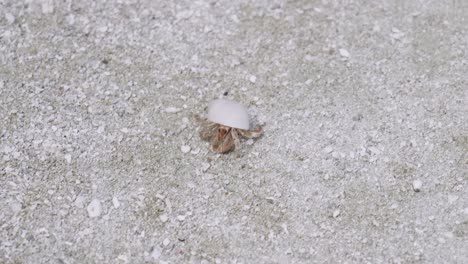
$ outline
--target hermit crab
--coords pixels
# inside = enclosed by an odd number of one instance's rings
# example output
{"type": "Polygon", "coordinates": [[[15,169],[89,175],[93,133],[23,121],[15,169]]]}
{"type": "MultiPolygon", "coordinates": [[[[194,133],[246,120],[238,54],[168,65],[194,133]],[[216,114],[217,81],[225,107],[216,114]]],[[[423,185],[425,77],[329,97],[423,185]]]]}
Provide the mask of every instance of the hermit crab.
{"type": "Polygon", "coordinates": [[[250,129],[249,118],[246,108],[242,105],[234,101],[225,99],[219,99],[213,101],[209,104],[207,118],[203,118],[196,116],[197,120],[201,123],[202,127],[200,131],[200,136],[203,140],[210,141],[211,150],[218,153],[227,153],[235,148],[240,148],[240,137],[251,138],[257,138],[261,136],[262,132],[262,128],[259,126],[253,129],[250,129]]]}

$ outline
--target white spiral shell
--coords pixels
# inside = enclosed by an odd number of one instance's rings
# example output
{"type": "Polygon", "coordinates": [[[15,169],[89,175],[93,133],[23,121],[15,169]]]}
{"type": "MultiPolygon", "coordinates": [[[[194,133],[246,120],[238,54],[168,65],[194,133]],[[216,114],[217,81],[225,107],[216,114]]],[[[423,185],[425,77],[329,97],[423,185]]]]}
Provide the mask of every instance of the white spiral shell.
{"type": "Polygon", "coordinates": [[[249,118],[247,110],[244,106],[237,102],[231,100],[223,99],[218,99],[213,101],[209,104],[208,111],[207,119],[212,122],[231,127],[245,130],[249,130],[249,118]]]}

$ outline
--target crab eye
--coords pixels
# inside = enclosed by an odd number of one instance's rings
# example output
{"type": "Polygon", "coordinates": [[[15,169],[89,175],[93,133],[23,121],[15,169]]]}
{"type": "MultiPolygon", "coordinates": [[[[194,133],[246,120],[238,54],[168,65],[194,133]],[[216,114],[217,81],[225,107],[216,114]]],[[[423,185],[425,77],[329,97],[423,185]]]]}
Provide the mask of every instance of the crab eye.
{"type": "Polygon", "coordinates": [[[248,114],[246,108],[242,105],[234,101],[225,99],[220,99],[212,101],[209,105],[207,117],[209,121],[223,125],[240,129],[249,130],[249,119],[248,114]]]}

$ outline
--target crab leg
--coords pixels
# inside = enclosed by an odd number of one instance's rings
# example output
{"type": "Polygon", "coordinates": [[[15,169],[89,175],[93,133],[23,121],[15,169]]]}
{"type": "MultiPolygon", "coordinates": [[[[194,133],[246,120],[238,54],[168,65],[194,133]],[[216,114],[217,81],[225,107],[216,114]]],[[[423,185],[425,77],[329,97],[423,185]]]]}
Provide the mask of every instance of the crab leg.
{"type": "Polygon", "coordinates": [[[201,126],[201,131],[200,129],[199,134],[202,140],[208,141],[211,139],[212,135],[216,133],[216,129],[217,130],[219,125],[215,123],[209,121],[197,115],[193,115],[193,117],[197,123],[198,122],[201,126]]]}
{"type": "Polygon", "coordinates": [[[259,126],[251,130],[242,130],[240,129],[238,130],[240,134],[244,137],[249,138],[257,138],[261,136],[263,131],[262,129],[263,128],[259,126]]]}
{"type": "Polygon", "coordinates": [[[218,125],[214,123],[212,123],[202,127],[202,128],[199,133],[201,139],[207,141],[211,139],[213,134],[216,134],[216,130],[218,129],[218,125]]]}
{"type": "Polygon", "coordinates": [[[237,129],[232,129],[231,132],[234,143],[236,149],[240,149],[240,142],[239,135],[237,131],[237,129]]]}

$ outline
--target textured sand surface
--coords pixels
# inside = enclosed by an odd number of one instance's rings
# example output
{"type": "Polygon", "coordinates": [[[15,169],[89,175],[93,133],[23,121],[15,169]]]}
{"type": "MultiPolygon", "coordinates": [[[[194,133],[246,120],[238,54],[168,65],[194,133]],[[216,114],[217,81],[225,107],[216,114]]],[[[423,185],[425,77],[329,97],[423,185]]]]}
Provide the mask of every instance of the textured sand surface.
{"type": "Polygon", "coordinates": [[[423,1],[310,0],[206,1],[117,0],[113,1],[30,0],[26,1],[0,0],[0,263],[468,263],[468,2],[459,0],[423,1]],[[210,153],[208,144],[198,138],[198,125],[191,116],[204,113],[210,101],[222,97],[234,99],[248,107],[253,124],[264,124],[265,136],[255,141],[242,141],[242,148],[225,156],[210,153]]]}

